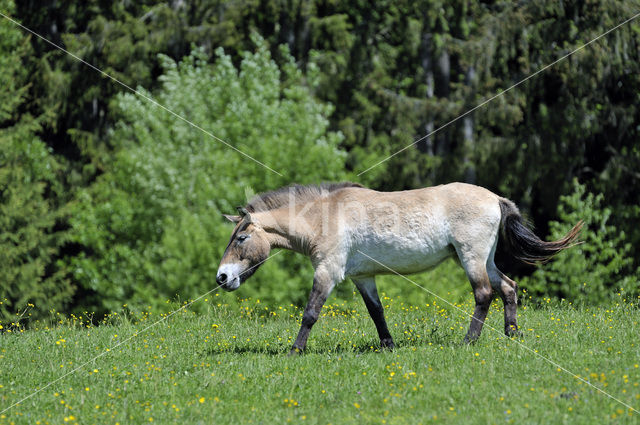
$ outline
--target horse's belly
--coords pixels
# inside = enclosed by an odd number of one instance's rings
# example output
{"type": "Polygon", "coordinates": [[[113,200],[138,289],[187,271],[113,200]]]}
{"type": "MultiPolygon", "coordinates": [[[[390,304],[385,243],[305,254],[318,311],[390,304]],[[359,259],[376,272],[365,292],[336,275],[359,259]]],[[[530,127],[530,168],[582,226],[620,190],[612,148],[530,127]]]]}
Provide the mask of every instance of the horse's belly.
{"type": "Polygon", "coordinates": [[[420,272],[433,267],[452,255],[454,251],[447,238],[421,238],[417,239],[407,238],[393,238],[384,240],[374,240],[356,245],[347,260],[346,275],[351,276],[382,274],[410,274],[420,272]]]}

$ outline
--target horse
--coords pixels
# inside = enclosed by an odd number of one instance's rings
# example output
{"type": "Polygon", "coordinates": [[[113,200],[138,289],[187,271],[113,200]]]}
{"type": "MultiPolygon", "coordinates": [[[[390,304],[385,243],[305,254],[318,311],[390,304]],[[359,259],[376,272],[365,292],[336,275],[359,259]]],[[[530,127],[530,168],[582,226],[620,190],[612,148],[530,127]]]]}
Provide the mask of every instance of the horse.
{"type": "Polygon", "coordinates": [[[403,275],[417,273],[434,267],[447,258],[456,256],[471,284],[475,300],[475,308],[464,342],[470,343],[478,340],[495,292],[503,300],[505,335],[511,336],[519,335],[516,314],[518,284],[495,267],[494,257],[499,239],[516,259],[534,265],[546,262],[559,252],[576,244],[583,224],[579,222],[561,239],[549,242],[542,240],[530,230],[513,202],[479,186],[463,183],[453,183],[413,190],[390,192],[375,191],[356,183],[343,182],[314,185],[294,185],[257,195],[243,207],[238,207],[238,215],[223,215],[235,225],[217,272],[216,281],[226,291],[234,291],[255,272],[274,248],[293,250],[309,257],[314,269],[313,283],[308,302],[303,313],[300,330],[290,352],[292,356],[305,350],[309,334],[333,288],[347,278],[351,279],[360,293],[377,330],[382,348],[394,349],[394,342],[387,326],[375,282],[375,275],[395,273],[403,275]]]}

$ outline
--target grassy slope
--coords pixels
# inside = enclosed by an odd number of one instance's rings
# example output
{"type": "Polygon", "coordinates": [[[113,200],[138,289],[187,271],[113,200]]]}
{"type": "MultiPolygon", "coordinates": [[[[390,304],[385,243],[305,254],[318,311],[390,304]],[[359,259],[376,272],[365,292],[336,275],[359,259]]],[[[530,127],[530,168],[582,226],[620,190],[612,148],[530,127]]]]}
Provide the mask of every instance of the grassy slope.
{"type": "MultiPolygon", "coordinates": [[[[469,319],[433,303],[419,309],[403,306],[402,301],[385,299],[391,330],[399,347],[394,352],[378,352],[376,332],[359,299],[327,307],[311,335],[308,354],[294,359],[285,355],[298,330],[299,310],[290,307],[269,311],[253,301],[243,302],[240,311],[228,309],[215,294],[206,301],[208,312],[197,315],[184,310],[0,416],[0,423],[50,424],[167,423],[377,423],[400,424],[431,423],[638,423],[640,416],[607,397],[486,327],[480,341],[472,346],[460,345],[469,319]]],[[[520,322],[524,332],[523,343],[640,410],[639,310],[621,299],[619,304],[609,308],[581,309],[558,305],[540,309],[525,308],[520,311],[520,322]]],[[[0,405],[2,409],[160,318],[145,314],[135,321],[113,316],[110,324],[89,328],[81,326],[82,319],[73,318],[52,328],[0,334],[0,405]]],[[[502,308],[494,301],[487,325],[502,329],[502,308]]],[[[473,310],[468,301],[460,306],[469,312],[473,310]]]]}

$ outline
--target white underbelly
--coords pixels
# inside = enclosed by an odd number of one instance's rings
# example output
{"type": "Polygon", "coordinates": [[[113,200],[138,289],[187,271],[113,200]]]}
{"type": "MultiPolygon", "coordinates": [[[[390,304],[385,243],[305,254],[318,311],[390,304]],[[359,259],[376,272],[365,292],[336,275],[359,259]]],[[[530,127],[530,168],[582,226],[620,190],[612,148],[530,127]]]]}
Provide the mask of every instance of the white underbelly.
{"type": "Polygon", "coordinates": [[[362,239],[352,246],[346,264],[345,276],[359,276],[379,274],[391,274],[395,273],[406,274],[417,273],[431,268],[438,264],[455,253],[449,239],[446,235],[429,232],[429,234],[421,234],[395,235],[391,237],[380,238],[375,236],[362,239]]]}

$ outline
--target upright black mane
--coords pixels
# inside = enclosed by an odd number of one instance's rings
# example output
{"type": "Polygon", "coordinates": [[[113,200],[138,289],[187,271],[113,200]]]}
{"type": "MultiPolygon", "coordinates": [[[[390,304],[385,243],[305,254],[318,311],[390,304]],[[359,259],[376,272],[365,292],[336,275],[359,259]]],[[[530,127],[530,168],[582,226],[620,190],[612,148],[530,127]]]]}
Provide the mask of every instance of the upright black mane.
{"type": "Polygon", "coordinates": [[[296,202],[310,201],[331,192],[350,187],[363,188],[359,183],[345,182],[334,183],[326,182],[327,183],[304,185],[295,184],[257,195],[252,198],[246,206],[246,209],[250,212],[258,212],[276,209],[288,204],[292,195],[296,202]]]}

